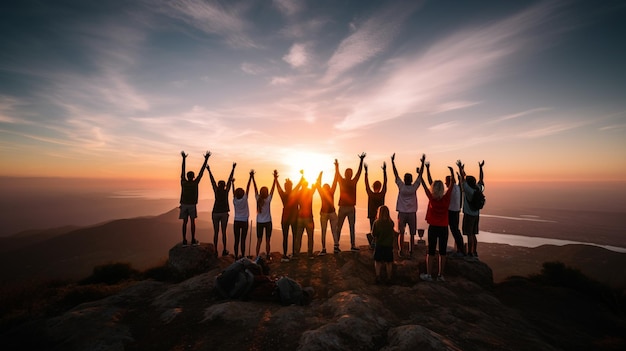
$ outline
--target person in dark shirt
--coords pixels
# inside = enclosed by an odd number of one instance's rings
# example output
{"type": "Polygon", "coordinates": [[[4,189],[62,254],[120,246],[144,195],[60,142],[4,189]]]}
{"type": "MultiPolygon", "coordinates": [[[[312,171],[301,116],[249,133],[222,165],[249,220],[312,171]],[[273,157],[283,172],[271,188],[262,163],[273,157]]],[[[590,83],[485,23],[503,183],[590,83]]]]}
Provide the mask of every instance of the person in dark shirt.
{"type": "Polygon", "coordinates": [[[384,205],[387,188],[387,180],[386,163],[384,162],[382,167],[383,173],[383,184],[379,181],[375,181],[372,187],[370,187],[368,171],[368,167],[367,164],[364,164],[365,174],[365,181],[366,191],[368,195],[368,216],[370,223],[370,231],[377,216],[378,207],[384,205]]]}
{"type": "Polygon", "coordinates": [[[379,207],[377,217],[372,227],[372,234],[376,244],[374,254],[376,280],[377,284],[382,282],[381,273],[382,267],[385,266],[386,270],[386,276],[387,282],[391,281],[393,264],[393,244],[396,239],[397,235],[394,229],[394,223],[390,217],[389,208],[383,205],[379,207]]]}
{"type": "Polygon", "coordinates": [[[345,173],[345,177],[340,175],[338,161],[335,159],[335,173],[338,180],[340,192],[338,215],[337,240],[335,244],[334,252],[337,253],[341,251],[338,244],[344,222],[347,217],[348,220],[350,233],[351,251],[359,251],[359,247],[356,247],[355,238],[356,187],[362,171],[363,161],[367,154],[363,153],[358,156],[360,159],[359,167],[353,178],[353,170],[350,168],[346,168],[345,173]]]}
{"type": "Polygon", "coordinates": [[[181,181],[180,211],[179,218],[183,220],[182,228],[183,246],[187,246],[188,243],[186,238],[187,224],[191,218],[190,230],[191,229],[191,245],[198,245],[198,242],[195,237],[195,218],[197,218],[197,210],[196,206],[198,202],[198,186],[211,153],[208,150],[204,155],[204,162],[196,179],[193,171],[186,172],[186,158],[188,155],[183,151],[181,151],[182,160],[181,181]]]}
{"type": "Polygon", "coordinates": [[[233,163],[231,172],[227,182],[221,180],[216,183],[213,173],[208,165],[206,167],[209,173],[215,198],[212,214],[212,218],[214,233],[214,244],[216,255],[218,251],[217,249],[220,227],[222,234],[222,239],[223,247],[222,256],[227,256],[229,253],[227,249],[227,241],[226,232],[230,209],[228,201],[228,195],[232,185],[232,181],[236,165],[236,163],[233,163]]]}

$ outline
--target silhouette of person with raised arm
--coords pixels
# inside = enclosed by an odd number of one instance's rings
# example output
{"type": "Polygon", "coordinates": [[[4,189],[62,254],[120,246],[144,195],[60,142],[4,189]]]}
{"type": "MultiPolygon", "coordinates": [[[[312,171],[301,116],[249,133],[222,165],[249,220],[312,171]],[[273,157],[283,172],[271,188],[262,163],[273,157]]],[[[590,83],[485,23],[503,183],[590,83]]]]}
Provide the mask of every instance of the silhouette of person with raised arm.
{"type": "Polygon", "coordinates": [[[327,254],[326,247],[326,235],[329,222],[330,224],[330,228],[333,239],[335,243],[338,243],[337,234],[337,225],[338,219],[334,203],[334,195],[337,185],[337,176],[335,175],[331,186],[326,183],[322,186],[320,186],[321,182],[322,172],[320,172],[318,179],[316,183],[317,189],[321,199],[320,216],[321,236],[322,249],[318,255],[322,256],[327,254]]]}
{"type": "Polygon", "coordinates": [[[391,218],[389,208],[383,205],[378,208],[377,216],[372,226],[372,235],[376,243],[374,250],[374,255],[376,279],[376,283],[382,283],[381,271],[383,266],[386,268],[386,275],[387,283],[389,283],[392,277],[393,261],[393,243],[396,238],[396,233],[394,229],[394,223],[391,218]]]}
{"type": "Polygon", "coordinates": [[[287,254],[289,233],[290,227],[292,234],[292,254],[293,252],[293,238],[295,238],[297,227],[298,209],[297,192],[298,188],[294,189],[292,181],[288,178],[286,178],[284,184],[284,191],[281,187],[279,182],[276,182],[277,189],[283,205],[281,220],[281,226],[283,238],[282,249],[283,247],[283,254],[280,262],[290,262],[287,254]]]}
{"type": "MultiPolygon", "coordinates": [[[[460,213],[462,202],[462,193],[459,185],[457,184],[453,174],[445,177],[445,184],[447,188],[452,187],[448,215],[449,227],[455,241],[456,251],[451,257],[465,257],[465,248],[463,236],[459,228],[460,220],[460,213]]],[[[426,161],[425,166],[429,185],[432,186],[433,182],[430,171],[430,163],[426,161]]],[[[460,175],[458,175],[459,181],[460,183],[460,175]]]]}
{"type": "Polygon", "coordinates": [[[188,219],[191,219],[190,230],[191,228],[191,242],[193,246],[199,244],[195,237],[195,232],[196,228],[195,223],[195,218],[197,218],[198,191],[199,183],[203,175],[205,167],[211,154],[208,150],[204,155],[204,162],[196,179],[193,171],[186,172],[186,159],[188,155],[183,151],[181,151],[182,160],[181,175],[180,179],[181,185],[180,210],[179,219],[183,220],[182,228],[183,246],[187,246],[188,243],[186,237],[188,219]]]}
{"type": "Polygon", "coordinates": [[[261,244],[263,240],[263,234],[265,231],[266,241],[266,253],[269,261],[270,257],[270,252],[272,229],[271,206],[271,202],[277,181],[278,174],[275,169],[273,173],[274,178],[270,192],[266,186],[261,187],[259,192],[254,175],[254,171],[250,171],[255,192],[255,198],[257,203],[256,230],[257,239],[256,250],[256,256],[258,257],[260,252],[261,244]]]}
{"type": "Polygon", "coordinates": [[[235,178],[232,179],[233,198],[234,216],[234,221],[233,225],[234,233],[234,254],[235,260],[239,259],[239,246],[241,249],[241,257],[245,256],[247,234],[249,229],[249,213],[248,196],[252,179],[252,171],[250,171],[250,175],[247,183],[246,190],[242,188],[235,188],[235,178]]]}
{"type": "Polygon", "coordinates": [[[386,162],[384,162],[382,166],[383,174],[383,184],[379,181],[374,181],[372,188],[370,188],[368,169],[368,165],[364,163],[365,177],[365,186],[368,197],[368,217],[370,224],[370,231],[372,228],[373,224],[377,217],[378,208],[384,205],[387,188],[387,181],[386,162]]]}
{"type": "Polygon", "coordinates": [[[307,253],[309,258],[313,260],[314,228],[313,211],[312,206],[313,196],[316,190],[319,186],[319,184],[315,184],[310,187],[306,179],[305,179],[303,171],[300,171],[302,176],[299,182],[299,189],[297,192],[298,203],[299,205],[296,236],[293,239],[294,247],[293,257],[297,257],[300,253],[303,234],[306,229],[308,242],[307,253]]]}
{"type": "Polygon", "coordinates": [[[355,218],[356,194],[357,184],[361,174],[363,166],[363,161],[367,154],[363,153],[358,156],[360,159],[359,167],[357,173],[353,177],[353,170],[350,168],[345,168],[344,177],[342,177],[339,171],[339,165],[337,159],[335,159],[335,172],[338,180],[340,191],[338,218],[337,237],[335,241],[335,245],[334,252],[337,253],[341,251],[339,247],[339,241],[343,225],[346,218],[348,219],[349,227],[350,231],[351,251],[359,251],[359,247],[356,247],[355,238],[355,218]]]}
{"type": "Polygon", "coordinates": [[[472,260],[478,260],[477,247],[477,236],[479,233],[479,221],[480,209],[474,209],[470,204],[471,201],[476,192],[484,192],[484,171],[483,173],[484,160],[479,163],[480,172],[479,181],[477,182],[475,177],[466,175],[463,163],[458,159],[457,164],[461,178],[461,186],[464,194],[463,205],[463,215],[462,231],[468,238],[467,259],[472,260]]]}
{"type": "MultiPolygon", "coordinates": [[[[437,247],[439,252],[439,257],[438,274],[437,281],[445,281],[444,277],[444,273],[446,261],[448,234],[448,210],[450,203],[453,187],[448,187],[447,192],[441,179],[433,182],[430,189],[425,183],[422,177],[422,182],[426,195],[429,200],[426,216],[426,220],[429,225],[428,230],[428,251],[426,259],[427,273],[420,274],[421,280],[432,281],[432,274],[437,258],[436,253],[437,247]]],[[[454,171],[452,167],[448,167],[450,171],[452,179],[454,179],[454,171]]]]}
{"type": "Polygon", "coordinates": [[[228,201],[228,197],[232,183],[236,163],[233,163],[231,172],[227,181],[220,180],[217,184],[209,165],[205,166],[209,172],[215,199],[212,214],[212,218],[214,233],[213,241],[215,248],[215,254],[217,257],[217,246],[220,228],[221,227],[223,248],[222,256],[227,256],[229,253],[227,249],[227,241],[226,232],[230,209],[228,201]]]}
{"type": "Polygon", "coordinates": [[[395,163],[395,153],[391,156],[392,166],[396,184],[398,187],[398,194],[396,206],[396,210],[398,213],[399,250],[399,256],[402,257],[406,254],[402,250],[404,239],[404,231],[407,224],[409,227],[410,238],[409,249],[409,256],[412,255],[417,225],[417,218],[416,214],[418,209],[417,190],[421,184],[422,177],[425,159],[424,153],[421,158],[421,165],[416,170],[418,174],[417,179],[413,182],[412,173],[405,173],[403,181],[399,176],[395,163]]]}

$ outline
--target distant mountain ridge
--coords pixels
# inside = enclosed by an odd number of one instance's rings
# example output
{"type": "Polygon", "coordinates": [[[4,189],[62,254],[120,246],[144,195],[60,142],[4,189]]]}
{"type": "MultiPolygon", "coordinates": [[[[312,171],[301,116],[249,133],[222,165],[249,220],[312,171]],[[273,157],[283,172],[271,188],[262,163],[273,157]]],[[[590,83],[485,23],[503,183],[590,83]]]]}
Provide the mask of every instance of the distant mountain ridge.
{"type": "MultiPolygon", "coordinates": [[[[26,232],[0,239],[0,283],[57,279],[78,279],[88,276],[95,266],[113,262],[130,262],[135,269],[145,269],[162,263],[166,260],[168,250],[180,240],[181,222],[178,218],[178,208],[159,215],[116,220],[96,225],[78,228],[71,226],[39,231],[26,232]]],[[[583,273],[600,281],[616,287],[626,287],[626,274],[621,270],[626,264],[626,255],[591,246],[581,245],[554,246],[548,245],[535,248],[525,248],[500,244],[479,243],[480,259],[494,268],[494,281],[498,282],[511,275],[526,275],[539,272],[542,263],[548,261],[560,261],[570,266],[580,269],[583,273]]],[[[198,219],[197,224],[197,231],[203,239],[212,236],[212,226],[209,221],[198,219]]],[[[198,218],[211,218],[207,213],[198,218]]],[[[229,246],[233,237],[228,236],[229,246]]]]}

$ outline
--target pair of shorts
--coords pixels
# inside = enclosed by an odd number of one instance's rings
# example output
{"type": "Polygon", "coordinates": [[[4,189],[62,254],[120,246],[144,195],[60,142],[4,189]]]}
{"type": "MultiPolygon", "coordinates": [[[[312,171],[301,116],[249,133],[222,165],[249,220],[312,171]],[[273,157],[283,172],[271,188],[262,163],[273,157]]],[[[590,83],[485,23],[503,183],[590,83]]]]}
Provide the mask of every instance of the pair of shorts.
{"type": "Polygon", "coordinates": [[[179,208],[180,208],[179,220],[180,219],[192,218],[197,218],[197,212],[196,205],[194,204],[181,204],[179,208]]]}
{"type": "Polygon", "coordinates": [[[479,233],[479,228],[478,230],[479,222],[479,216],[475,216],[466,214],[464,214],[463,219],[462,229],[463,235],[475,235],[479,233]]]}

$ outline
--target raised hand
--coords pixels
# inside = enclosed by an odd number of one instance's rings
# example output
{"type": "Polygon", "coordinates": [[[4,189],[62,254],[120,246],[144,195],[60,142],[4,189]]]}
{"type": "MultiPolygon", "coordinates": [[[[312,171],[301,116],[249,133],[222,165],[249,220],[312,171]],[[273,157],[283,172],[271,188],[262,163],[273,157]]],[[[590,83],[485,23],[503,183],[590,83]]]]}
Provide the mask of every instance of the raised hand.
{"type": "Polygon", "coordinates": [[[255,171],[254,169],[251,169],[249,173],[251,177],[254,177],[255,171]]]}
{"type": "Polygon", "coordinates": [[[365,162],[364,167],[366,174],[368,171],[368,166],[365,162]]]}
{"type": "Polygon", "coordinates": [[[278,173],[276,169],[273,171],[274,178],[278,178],[278,173]]]}
{"type": "Polygon", "coordinates": [[[362,160],[366,157],[366,153],[364,152],[359,155],[357,156],[362,160]]]}
{"type": "Polygon", "coordinates": [[[181,151],[181,155],[184,159],[185,158],[189,155],[187,154],[183,151],[181,151]]]}
{"type": "Polygon", "coordinates": [[[422,154],[421,158],[420,159],[421,162],[424,163],[426,158],[425,154],[422,154]]]}
{"type": "Polygon", "coordinates": [[[385,171],[387,166],[386,167],[386,162],[383,162],[382,168],[384,172],[385,171]]]}
{"type": "Polygon", "coordinates": [[[234,161],[232,166],[234,170],[237,164],[236,161],[235,163],[234,161]]]}
{"type": "Polygon", "coordinates": [[[430,162],[428,161],[426,163],[425,161],[425,166],[428,170],[430,166],[430,162]]]}
{"type": "Polygon", "coordinates": [[[393,153],[391,157],[391,161],[394,162],[395,160],[395,153],[393,153]]]}
{"type": "Polygon", "coordinates": [[[481,168],[484,166],[485,162],[483,159],[482,161],[481,161],[478,163],[481,168]]]}
{"type": "Polygon", "coordinates": [[[204,154],[205,159],[207,159],[211,156],[211,152],[210,151],[206,151],[204,154]]]}

